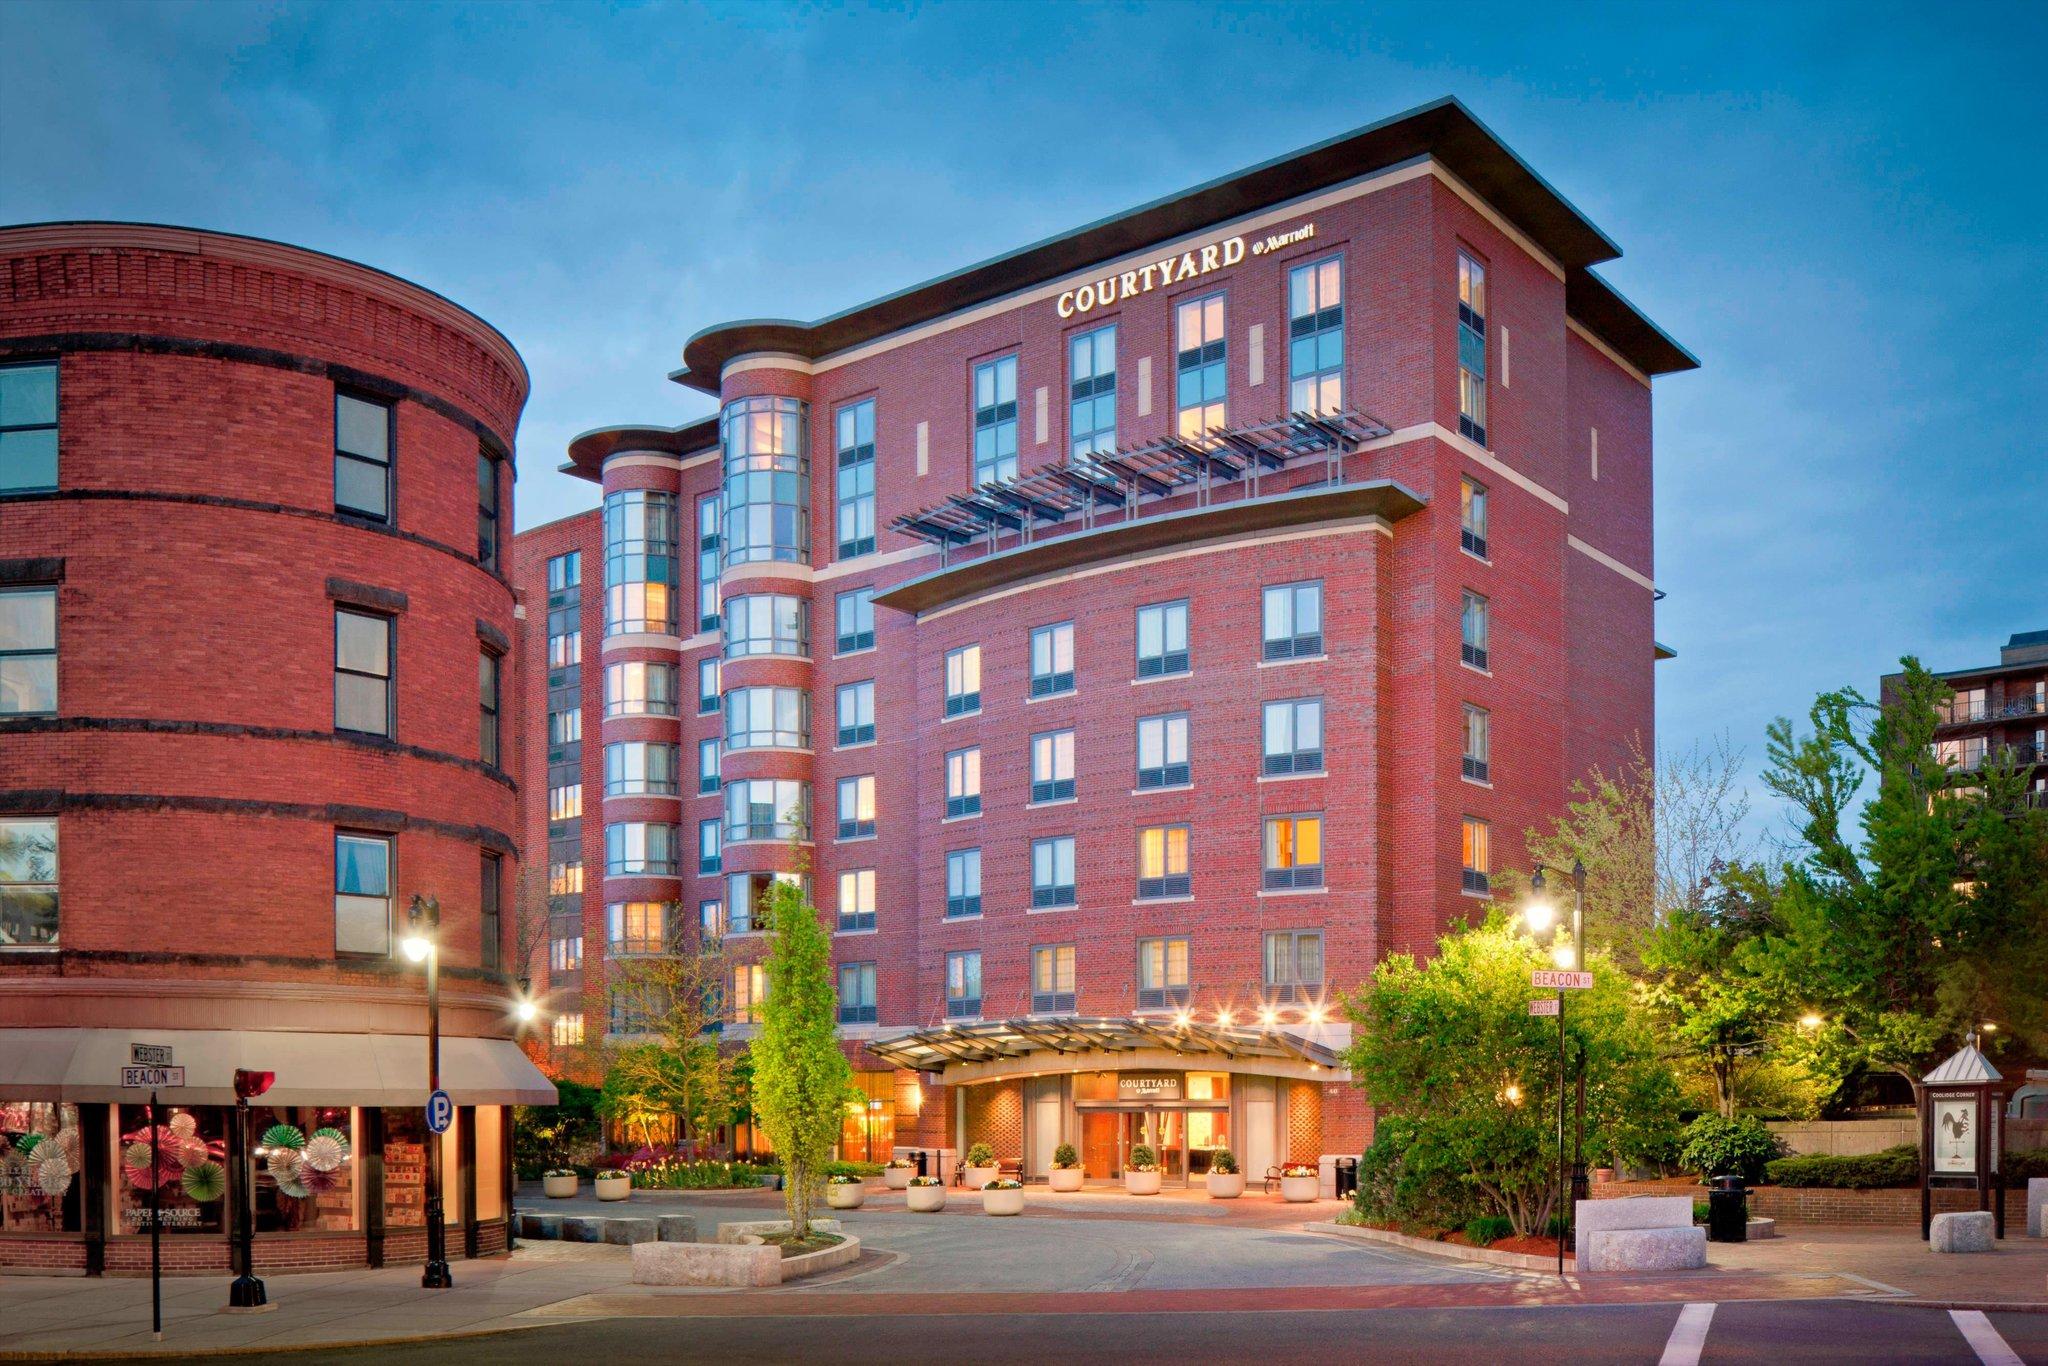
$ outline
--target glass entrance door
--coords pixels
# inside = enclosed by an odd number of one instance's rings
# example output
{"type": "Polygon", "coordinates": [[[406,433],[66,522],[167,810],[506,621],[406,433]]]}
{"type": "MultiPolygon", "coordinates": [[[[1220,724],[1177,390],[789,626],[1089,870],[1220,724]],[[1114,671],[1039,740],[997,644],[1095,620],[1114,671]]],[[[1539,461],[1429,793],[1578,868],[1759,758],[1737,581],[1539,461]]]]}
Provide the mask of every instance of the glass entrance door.
{"type": "Polygon", "coordinates": [[[1127,1168],[1132,1150],[1140,1144],[1151,1148],[1164,1183],[1185,1184],[1188,1178],[1187,1117],[1182,1111],[1150,1110],[1121,1112],[1118,1117],[1121,1122],[1118,1172],[1127,1168]]]}

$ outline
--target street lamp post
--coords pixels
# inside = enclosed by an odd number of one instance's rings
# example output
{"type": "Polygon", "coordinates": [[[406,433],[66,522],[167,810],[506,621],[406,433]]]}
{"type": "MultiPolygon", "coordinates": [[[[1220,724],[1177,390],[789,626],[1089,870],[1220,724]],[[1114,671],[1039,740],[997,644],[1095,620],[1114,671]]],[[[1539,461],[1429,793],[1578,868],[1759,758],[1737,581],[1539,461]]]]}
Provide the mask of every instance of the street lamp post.
{"type": "MultiPolygon", "coordinates": [[[[1558,1048],[1558,1085],[1556,1123],[1559,1226],[1557,1259],[1558,1275],[1563,1276],[1565,1234],[1570,1222],[1570,1200],[1583,1197],[1586,1183],[1583,1156],[1583,1074],[1578,1094],[1578,1132],[1568,1186],[1566,1154],[1566,1096],[1569,1074],[1564,1004],[1567,992],[1561,987],[1557,990],[1558,1048]]],[[[1567,942],[1563,927],[1559,926],[1551,948],[1552,961],[1563,970],[1582,970],[1584,961],[1584,907],[1587,874],[1583,862],[1576,859],[1569,875],[1575,893],[1567,942]]],[[[1539,938],[1557,922],[1556,908],[1546,894],[1546,873],[1563,873],[1540,863],[1534,868],[1524,918],[1534,936],[1539,938]]]]}
{"type": "MultiPolygon", "coordinates": [[[[504,1111],[512,1163],[511,1178],[506,1184],[506,1246],[508,1252],[516,1248],[516,1230],[517,1226],[516,1197],[518,1181],[516,1169],[516,1106],[507,1106],[504,1111]]],[[[533,1025],[539,1017],[539,1007],[531,996],[531,979],[523,976],[518,979],[518,991],[513,1013],[518,1026],[522,1032],[533,1025]]]]}
{"type": "MultiPolygon", "coordinates": [[[[408,933],[402,944],[407,957],[414,962],[425,962],[428,1016],[428,1096],[440,1091],[440,1045],[438,975],[438,944],[440,909],[436,897],[414,894],[408,908],[408,933]]],[[[427,1257],[422,1278],[422,1288],[437,1289],[452,1288],[452,1275],[446,1258],[441,1135],[429,1131],[427,1139],[427,1179],[426,1210],[427,1257]]]]}

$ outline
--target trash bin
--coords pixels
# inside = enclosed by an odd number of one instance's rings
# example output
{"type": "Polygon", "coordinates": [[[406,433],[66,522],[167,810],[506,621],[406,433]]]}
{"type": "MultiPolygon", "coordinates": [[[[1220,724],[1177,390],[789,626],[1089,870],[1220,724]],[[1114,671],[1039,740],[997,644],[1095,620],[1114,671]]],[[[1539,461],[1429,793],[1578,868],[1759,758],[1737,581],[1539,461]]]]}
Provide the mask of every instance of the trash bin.
{"type": "Polygon", "coordinates": [[[1710,1182],[1708,1236],[1710,1241],[1726,1243],[1746,1242],[1746,1188],[1740,1175],[1715,1176],[1710,1182]]]}
{"type": "Polygon", "coordinates": [[[1356,1194],[1358,1181],[1357,1173],[1358,1159],[1353,1157],[1339,1157],[1334,1160],[1334,1174],[1335,1194],[1338,1199],[1350,1199],[1356,1194]]]}

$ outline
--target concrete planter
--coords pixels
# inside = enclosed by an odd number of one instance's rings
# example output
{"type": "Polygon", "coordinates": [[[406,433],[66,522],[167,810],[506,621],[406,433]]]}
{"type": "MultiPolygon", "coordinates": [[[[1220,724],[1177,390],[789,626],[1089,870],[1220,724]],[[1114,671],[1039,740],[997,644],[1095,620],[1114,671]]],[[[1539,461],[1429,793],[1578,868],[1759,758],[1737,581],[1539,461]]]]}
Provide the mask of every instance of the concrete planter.
{"type": "Polygon", "coordinates": [[[942,1186],[915,1186],[906,1188],[906,1204],[909,1211],[930,1213],[941,1211],[944,1207],[946,1199],[946,1189],[942,1186]]]}
{"type": "Polygon", "coordinates": [[[1079,1191],[1082,1187],[1085,1173],[1081,1167],[1065,1168],[1053,1168],[1048,1173],[1048,1185],[1050,1190],[1057,1192],[1070,1192],[1079,1191]]]}
{"type": "Polygon", "coordinates": [[[982,1190],[981,1197],[985,1214],[993,1216],[1016,1216],[1022,1214],[1024,1207],[1024,1193],[1021,1187],[1013,1189],[982,1190]]]}
{"type": "Polygon", "coordinates": [[[882,1174],[886,1190],[908,1190],[910,1180],[916,1173],[913,1167],[885,1167],[882,1174]]]}
{"type": "Polygon", "coordinates": [[[969,1166],[964,1169],[966,1186],[971,1190],[980,1191],[988,1182],[998,1179],[1001,1173],[998,1166],[979,1167],[969,1166]]]}
{"type": "Polygon", "coordinates": [[[1235,1199],[1242,1195],[1245,1188],[1245,1177],[1242,1172],[1224,1173],[1211,1171],[1206,1175],[1205,1180],[1209,1196],[1216,1199],[1235,1199]]]}
{"type": "Polygon", "coordinates": [[[544,1195],[549,1198],[572,1198],[578,1193],[579,1179],[575,1174],[563,1176],[543,1176],[544,1195]]]}
{"type": "Polygon", "coordinates": [[[859,1208],[864,1204],[865,1188],[863,1184],[856,1182],[828,1182],[825,1187],[826,1201],[829,1207],[836,1209],[852,1209],[859,1208]]]}
{"type": "Polygon", "coordinates": [[[1127,1193],[1133,1195],[1153,1195],[1159,1193],[1161,1186],[1161,1173],[1156,1169],[1148,1171],[1129,1170],[1125,1172],[1124,1180],[1127,1193]]]}
{"type": "Polygon", "coordinates": [[[1283,1201],[1297,1203],[1313,1202],[1319,1195],[1319,1180],[1317,1176],[1283,1176],[1280,1180],[1280,1191],[1283,1201]]]}
{"type": "Polygon", "coordinates": [[[623,1201],[629,1198],[631,1190],[631,1180],[629,1176],[622,1175],[614,1177],[596,1177],[594,1184],[597,1197],[602,1201],[623,1201]]]}

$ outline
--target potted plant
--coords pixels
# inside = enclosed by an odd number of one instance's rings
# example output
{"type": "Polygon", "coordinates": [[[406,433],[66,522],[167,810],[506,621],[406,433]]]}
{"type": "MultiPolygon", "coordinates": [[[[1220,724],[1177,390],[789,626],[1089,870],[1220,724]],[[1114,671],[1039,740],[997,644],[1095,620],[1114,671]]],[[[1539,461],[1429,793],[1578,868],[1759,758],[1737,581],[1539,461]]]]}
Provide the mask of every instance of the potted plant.
{"type": "Polygon", "coordinates": [[[1063,1143],[1057,1146],[1048,1173],[1048,1186],[1053,1191],[1070,1192],[1080,1190],[1083,1184],[1084,1172],[1073,1144],[1063,1143]]]}
{"type": "Polygon", "coordinates": [[[1315,1201],[1319,1195],[1319,1177],[1317,1165],[1295,1162],[1282,1166],[1280,1184],[1283,1201],[1301,1203],[1315,1201]]]}
{"type": "Polygon", "coordinates": [[[570,1169],[557,1168],[546,1170],[543,1174],[543,1187],[545,1196],[549,1198],[569,1198],[578,1194],[579,1180],[577,1173],[570,1169]]]}
{"type": "Polygon", "coordinates": [[[907,1208],[913,1212],[938,1212],[944,1208],[946,1196],[945,1186],[938,1178],[929,1176],[914,1176],[909,1179],[906,1191],[907,1208]]]}
{"type": "Polygon", "coordinates": [[[965,1158],[965,1181],[970,1189],[980,1190],[1001,1174],[992,1147],[983,1141],[970,1145],[965,1158]]]}
{"type": "Polygon", "coordinates": [[[602,1201],[622,1201],[628,1199],[631,1189],[631,1178],[628,1172],[616,1169],[604,1169],[596,1172],[594,1184],[597,1196],[602,1201]]]}
{"type": "Polygon", "coordinates": [[[1245,1178],[1233,1153],[1228,1148],[1220,1148],[1212,1151],[1210,1168],[1205,1178],[1208,1192],[1212,1199],[1233,1199],[1241,1196],[1245,1187],[1245,1178]]]}
{"type": "Polygon", "coordinates": [[[1124,1179],[1127,1192],[1133,1195],[1156,1195],[1161,1190],[1161,1176],[1154,1151],[1149,1145],[1139,1144],[1131,1149],[1124,1173],[1124,1179]]]}
{"type": "Polygon", "coordinates": [[[1023,1213],[1024,1199],[1022,1183],[1014,1179],[996,1178],[987,1182],[982,1188],[982,1199],[985,1214],[995,1216],[1014,1216],[1023,1213]]]}
{"type": "Polygon", "coordinates": [[[903,1190],[909,1187],[915,1174],[916,1164],[912,1159],[905,1157],[893,1157],[884,1165],[883,1176],[885,1188],[893,1190],[903,1190]]]}
{"type": "Polygon", "coordinates": [[[865,1189],[863,1179],[857,1176],[842,1173],[833,1175],[828,1178],[825,1189],[827,1204],[833,1209],[852,1209],[861,1207],[864,1201],[865,1189]]]}

